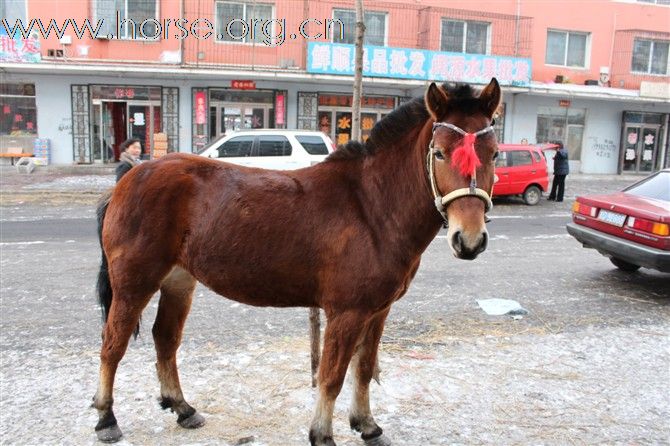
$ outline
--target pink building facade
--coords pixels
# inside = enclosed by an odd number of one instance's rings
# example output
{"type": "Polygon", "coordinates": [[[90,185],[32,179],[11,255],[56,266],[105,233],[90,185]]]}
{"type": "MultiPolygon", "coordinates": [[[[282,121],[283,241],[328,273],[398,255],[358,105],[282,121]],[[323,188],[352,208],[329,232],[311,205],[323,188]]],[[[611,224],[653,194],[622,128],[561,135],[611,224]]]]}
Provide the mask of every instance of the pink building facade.
{"type": "MultiPolygon", "coordinates": [[[[129,137],[141,138],[146,157],[152,156],[156,140],[168,139],[168,151],[195,152],[227,132],[252,127],[305,128],[322,130],[340,144],[350,139],[350,129],[337,126],[350,114],[353,65],[354,1],[258,0],[71,0],[51,3],[34,0],[5,0],[0,8],[0,81],[0,150],[31,149],[36,138],[49,141],[50,162],[59,164],[115,162],[119,143],[129,137]],[[26,31],[14,29],[18,19],[26,31]]],[[[590,173],[646,172],[670,165],[668,118],[670,114],[670,7],[668,0],[605,0],[579,3],[579,15],[562,3],[525,0],[451,1],[427,0],[417,3],[389,0],[365,2],[366,42],[362,114],[364,140],[375,122],[407,99],[421,94],[430,80],[481,85],[494,75],[504,84],[505,101],[499,112],[497,132],[500,141],[541,143],[560,139],[568,146],[574,170],[590,173]]]]}

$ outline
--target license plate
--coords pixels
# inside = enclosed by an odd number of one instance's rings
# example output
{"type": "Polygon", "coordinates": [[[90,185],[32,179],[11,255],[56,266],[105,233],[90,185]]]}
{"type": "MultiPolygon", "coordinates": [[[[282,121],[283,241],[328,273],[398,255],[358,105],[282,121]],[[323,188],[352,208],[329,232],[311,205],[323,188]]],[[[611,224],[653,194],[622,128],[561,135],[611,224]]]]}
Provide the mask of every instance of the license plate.
{"type": "Polygon", "coordinates": [[[598,214],[597,219],[604,222],[620,227],[622,227],[626,218],[626,215],[605,210],[601,209],[598,214]]]}

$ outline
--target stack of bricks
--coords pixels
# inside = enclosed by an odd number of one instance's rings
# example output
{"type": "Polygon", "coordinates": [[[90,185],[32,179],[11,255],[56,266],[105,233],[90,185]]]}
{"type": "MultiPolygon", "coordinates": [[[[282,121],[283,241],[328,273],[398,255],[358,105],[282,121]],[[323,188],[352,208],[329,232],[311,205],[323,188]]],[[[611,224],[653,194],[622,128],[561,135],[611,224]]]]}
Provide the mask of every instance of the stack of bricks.
{"type": "Polygon", "coordinates": [[[153,141],[152,159],[159,158],[167,154],[168,144],[167,135],[164,133],[155,133],[153,138],[154,142],[153,141]]]}

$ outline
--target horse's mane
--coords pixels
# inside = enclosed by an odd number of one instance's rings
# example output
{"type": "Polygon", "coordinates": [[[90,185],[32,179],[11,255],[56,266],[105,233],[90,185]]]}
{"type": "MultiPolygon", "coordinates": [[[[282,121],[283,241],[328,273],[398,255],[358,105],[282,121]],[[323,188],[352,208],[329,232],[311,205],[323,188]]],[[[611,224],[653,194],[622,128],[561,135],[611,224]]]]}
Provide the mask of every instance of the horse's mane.
{"type": "MultiPolygon", "coordinates": [[[[371,131],[369,138],[365,143],[352,140],[343,145],[338,146],[337,150],[329,155],[327,160],[338,160],[359,158],[375,154],[378,150],[397,145],[408,137],[412,131],[418,130],[425,121],[430,117],[423,97],[416,97],[405,103],[377,122],[371,131]]],[[[457,109],[465,113],[475,113],[480,105],[474,91],[469,84],[443,84],[442,88],[447,92],[449,99],[447,112],[457,109]]]]}

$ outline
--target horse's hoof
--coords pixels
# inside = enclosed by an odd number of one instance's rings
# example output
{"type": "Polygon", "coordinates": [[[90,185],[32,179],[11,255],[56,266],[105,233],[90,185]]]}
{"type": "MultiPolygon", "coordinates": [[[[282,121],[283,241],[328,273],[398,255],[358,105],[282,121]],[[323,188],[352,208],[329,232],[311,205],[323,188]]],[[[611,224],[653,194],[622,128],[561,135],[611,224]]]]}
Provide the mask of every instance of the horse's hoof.
{"type": "Polygon", "coordinates": [[[115,424],[113,425],[96,431],[97,436],[99,441],[106,443],[114,443],[120,440],[122,436],[122,433],[118,425],[115,424]]]}
{"type": "Polygon", "coordinates": [[[195,411],[191,416],[183,419],[178,419],[178,423],[181,427],[189,429],[193,429],[201,427],[205,424],[205,418],[195,411]]]}
{"type": "Polygon", "coordinates": [[[364,440],[365,445],[368,446],[391,446],[392,444],[390,440],[383,434],[382,434],[378,436],[370,439],[364,440]]]}

